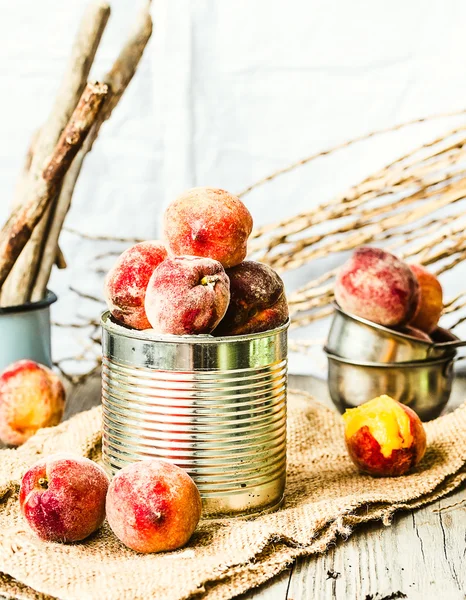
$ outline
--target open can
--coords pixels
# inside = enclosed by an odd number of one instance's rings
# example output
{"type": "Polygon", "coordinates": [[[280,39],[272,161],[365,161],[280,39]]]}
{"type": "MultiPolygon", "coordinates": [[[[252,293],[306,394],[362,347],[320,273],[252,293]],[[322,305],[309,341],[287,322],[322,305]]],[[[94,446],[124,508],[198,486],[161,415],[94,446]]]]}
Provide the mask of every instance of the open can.
{"type": "Polygon", "coordinates": [[[227,337],[161,335],[153,332],[127,329],[115,323],[106,311],[102,317],[102,352],[103,461],[110,474],[131,463],[149,458],[165,459],[185,469],[197,483],[203,502],[203,515],[209,517],[250,515],[275,510],[283,500],[286,476],[287,331],[289,323],[267,332],[227,337]]]}

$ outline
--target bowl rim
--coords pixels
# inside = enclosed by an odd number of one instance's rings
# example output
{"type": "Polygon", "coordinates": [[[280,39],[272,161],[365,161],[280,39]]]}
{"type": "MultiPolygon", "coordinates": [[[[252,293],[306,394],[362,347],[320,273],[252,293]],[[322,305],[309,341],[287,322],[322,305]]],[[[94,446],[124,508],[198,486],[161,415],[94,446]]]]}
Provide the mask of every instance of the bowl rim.
{"type": "Polygon", "coordinates": [[[412,368],[436,365],[437,364],[442,364],[450,361],[453,362],[457,352],[455,351],[448,355],[433,359],[423,359],[416,361],[412,361],[393,363],[379,363],[359,361],[354,360],[342,357],[333,353],[324,345],[323,350],[329,360],[353,366],[369,368],[391,368],[389,369],[398,368],[412,368]]]}
{"type": "MultiPolygon", "coordinates": [[[[396,337],[408,340],[414,343],[425,346],[426,348],[441,347],[442,342],[437,342],[433,340],[430,342],[421,339],[388,327],[379,324],[348,312],[342,309],[336,301],[332,301],[333,308],[345,318],[361,323],[372,328],[373,329],[381,331],[391,337],[396,337]]],[[[447,331],[451,337],[451,341],[462,341],[454,333],[441,327],[437,327],[443,331],[447,331]]]]}

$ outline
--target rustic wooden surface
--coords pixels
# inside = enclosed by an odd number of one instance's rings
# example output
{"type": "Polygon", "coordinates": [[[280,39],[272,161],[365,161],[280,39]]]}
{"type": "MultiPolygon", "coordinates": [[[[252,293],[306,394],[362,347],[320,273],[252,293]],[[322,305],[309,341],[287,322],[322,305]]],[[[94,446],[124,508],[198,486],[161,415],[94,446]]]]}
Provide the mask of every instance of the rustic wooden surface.
{"type": "MultiPolygon", "coordinates": [[[[394,600],[406,598],[410,600],[466,600],[466,571],[464,567],[466,555],[466,487],[459,491],[421,510],[400,513],[389,528],[377,523],[359,527],[348,540],[339,542],[324,555],[298,560],[296,564],[268,583],[242,596],[240,600],[394,600]]],[[[79,386],[69,389],[65,418],[96,405],[100,400],[100,380],[97,376],[79,386]]],[[[320,400],[331,405],[325,383],[310,377],[290,376],[289,387],[304,389],[320,400]]],[[[451,409],[466,397],[466,379],[457,379],[450,404],[451,409]]]]}

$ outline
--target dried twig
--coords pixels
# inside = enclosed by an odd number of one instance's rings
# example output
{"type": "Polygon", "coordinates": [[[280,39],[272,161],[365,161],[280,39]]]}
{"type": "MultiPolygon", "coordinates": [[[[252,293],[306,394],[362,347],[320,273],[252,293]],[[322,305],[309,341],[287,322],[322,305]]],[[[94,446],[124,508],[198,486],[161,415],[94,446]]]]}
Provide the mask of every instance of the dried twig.
{"type": "MultiPolygon", "coordinates": [[[[42,174],[44,162],[54,149],[61,134],[68,122],[85,88],[90,69],[110,13],[108,4],[100,2],[90,4],[80,23],[65,73],[58,91],[54,106],[35,143],[31,166],[27,179],[20,189],[22,197],[17,198],[18,205],[28,203],[42,174]]],[[[21,304],[30,300],[33,286],[42,257],[42,253],[48,228],[53,217],[54,199],[52,197],[41,219],[11,274],[2,294],[3,305],[21,304]]],[[[52,260],[55,262],[57,252],[56,250],[52,260]]]]}
{"type": "Polygon", "coordinates": [[[21,205],[11,216],[0,233],[0,287],[3,285],[16,260],[29,239],[31,234],[55,195],[71,162],[81,146],[95,119],[107,91],[107,86],[102,84],[88,84],[68,124],[62,134],[55,149],[42,172],[42,176],[37,181],[30,201],[25,205],[21,205]]]}
{"type": "Polygon", "coordinates": [[[92,148],[101,126],[111,115],[133,77],[152,32],[152,22],[149,10],[150,2],[148,2],[141,11],[134,28],[111,69],[104,79],[110,90],[98,118],[78,155],[76,157],[65,179],[63,187],[59,197],[45,247],[39,272],[36,279],[32,293],[32,300],[38,300],[43,297],[57,251],[59,237],[65,218],[70,206],[73,192],[85,158],[92,148]]]}
{"type": "Polygon", "coordinates": [[[356,137],[350,140],[343,142],[325,150],[314,153],[287,166],[276,171],[252,184],[238,194],[239,197],[242,197],[258,187],[267,183],[282,175],[290,172],[313,161],[318,158],[326,156],[355,144],[369,139],[378,135],[397,131],[409,126],[422,123],[436,119],[459,116],[466,114],[466,109],[443,113],[415,119],[393,126],[376,130],[356,137]]]}
{"type": "Polygon", "coordinates": [[[63,230],[68,232],[81,238],[93,241],[106,241],[126,243],[130,244],[137,243],[144,241],[144,239],[140,238],[120,237],[101,235],[97,235],[85,233],[69,227],[64,227],[63,230]]]}

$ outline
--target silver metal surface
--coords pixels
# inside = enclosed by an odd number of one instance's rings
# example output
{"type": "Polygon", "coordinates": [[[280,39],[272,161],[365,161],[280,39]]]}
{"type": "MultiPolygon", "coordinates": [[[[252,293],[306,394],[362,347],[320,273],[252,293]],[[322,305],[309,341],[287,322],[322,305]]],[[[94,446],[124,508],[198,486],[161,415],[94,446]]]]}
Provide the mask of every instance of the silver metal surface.
{"type": "Polygon", "coordinates": [[[439,329],[434,335],[434,342],[430,343],[385,327],[345,312],[335,303],[335,310],[327,341],[327,349],[333,354],[349,359],[366,362],[389,363],[407,362],[453,356],[456,348],[466,345],[466,341],[461,341],[449,331],[439,329]]]}
{"type": "Polygon", "coordinates": [[[52,363],[51,354],[51,340],[50,305],[58,299],[52,291],[47,291],[46,297],[40,301],[16,306],[0,308],[0,371],[15,361],[23,359],[29,359],[50,367],[52,363]]]}
{"type": "Polygon", "coordinates": [[[449,399],[452,387],[454,358],[450,356],[439,359],[417,362],[392,364],[356,362],[336,356],[325,349],[328,360],[328,383],[330,395],[334,403],[340,412],[344,412],[348,408],[353,408],[380,395],[386,394],[412,408],[424,422],[439,416],[449,399]]]}
{"type": "Polygon", "coordinates": [[[286,474],[286,426],[287,324],[271,331],[250,335],[214,338],[210,336],[168,336],[126,329],[114,323],[107,312],[102,317],[103,339],[102,391],[103,419],[103,457],[105,465],[111,474],[130,463],[151,457],[164,458],[185,469],[195,480],[203,500],[204,516],[244,515],[277,509],[283,498],[286,474]]]}

